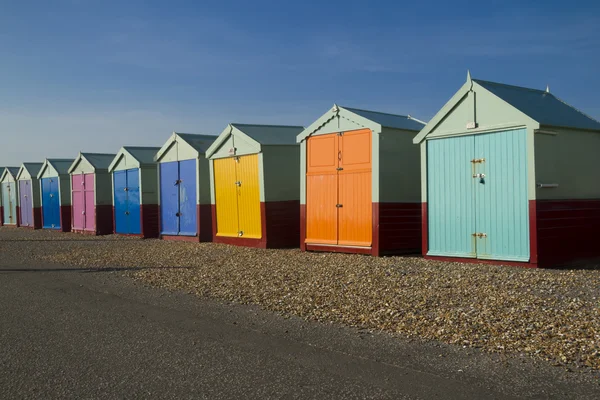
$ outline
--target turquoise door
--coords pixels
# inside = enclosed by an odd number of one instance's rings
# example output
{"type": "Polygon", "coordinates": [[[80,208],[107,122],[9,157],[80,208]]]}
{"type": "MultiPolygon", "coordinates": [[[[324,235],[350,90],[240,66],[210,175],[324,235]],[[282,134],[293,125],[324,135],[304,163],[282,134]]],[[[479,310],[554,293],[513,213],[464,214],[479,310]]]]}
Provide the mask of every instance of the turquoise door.
{"type": "Polygon", "coordinates": [[[427,142],[428,204],[428,255],[487,259],[529,262],[529,217],[528,213],[526,129],[431,140],[427,142]]]}
{"type": "Polygon", "coordinates": [[[475,135],[475,158],[481,162],[474,163],[475,174],[483,174],[474,179],[475,185],[477,239],[477,258],[485,259],[526,262],[530,259],[529,242],[529,215],[527,181],[527,152],[526,129],[515,130],[475,135]]]}

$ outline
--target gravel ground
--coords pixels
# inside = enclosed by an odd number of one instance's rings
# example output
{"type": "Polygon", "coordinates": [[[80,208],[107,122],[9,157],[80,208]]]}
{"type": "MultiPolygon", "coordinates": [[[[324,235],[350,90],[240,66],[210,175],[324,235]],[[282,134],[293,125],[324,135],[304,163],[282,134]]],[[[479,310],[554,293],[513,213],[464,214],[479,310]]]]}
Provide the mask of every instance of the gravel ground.
{"type": "Polygon", "coordinates": [[[242,303],[255,303],[268,310],[326,322],[333,322],[412,337],[433,340],[513,355],[528,355],[544,359],[569,369],[585,371],[600,370],[600,268],[569,270],[536,270],[510,267],[430,261],[417,257],[394,257],[374,258],[366,256],[322,253],[304,253],[297,250],[263,250],[222,245],[146,240],[113,236],[92,237],[54,232],[7,228],[0,228],[0,254],[16,253],[21,257],[68,265],[99,268],[114,267],[130,267],[129,275],[152,285],[172,289],[181,289],[198,295],[242,303]]]}

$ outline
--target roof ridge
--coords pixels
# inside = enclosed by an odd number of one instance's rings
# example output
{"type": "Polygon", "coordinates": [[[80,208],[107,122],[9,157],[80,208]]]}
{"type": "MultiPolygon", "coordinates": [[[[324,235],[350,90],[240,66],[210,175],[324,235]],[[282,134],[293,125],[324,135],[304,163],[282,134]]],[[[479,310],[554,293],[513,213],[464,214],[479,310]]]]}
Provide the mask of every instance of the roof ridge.
{"type": "Polygon", "coordinates": [[[156,149],[156,148],[160,149],[162,147],[152,146],[123,146],[123,148],[128,149],[156,149]]]}
{"type": "Polygon", "coordinates": [[[543,93],[554,96],[553,94],[544,90],[538,89],[522,86],[515,85],[498,82],[491,81],[480,79],[475,79],[474,77],[473,81],[478,82],[488,83],[496,85],[503,86],[520,89],[526,90],[543,93]]]}
{"type": "Polygon", "coordinates": [[[115,153],[116,154],[108,153],[95,153],[83,152],[80,154],[85,155],[99,155],[114,156],[117,154],[115,153]]]}
{"type": "Polygon", "coordinates": [[[268,127],[275,127],[294,128],[300,128],[304,129],[304,127],[299,125],[281,125],[261,124],[250,124],[233,122],[232,121],[231,125],[248,126],[268,127]]]}
{"type": "Polygon", "coordinates": [[[353,107],[342,106],[340,105],[339,107],[350,110],[354,110],[367,112],[381,114],[385,115],[389,115],[399,117],[408,118],[408,115],[398,114],[389,113],[385,112],[375,111],[371,110],[361,109],[353,107]]]}

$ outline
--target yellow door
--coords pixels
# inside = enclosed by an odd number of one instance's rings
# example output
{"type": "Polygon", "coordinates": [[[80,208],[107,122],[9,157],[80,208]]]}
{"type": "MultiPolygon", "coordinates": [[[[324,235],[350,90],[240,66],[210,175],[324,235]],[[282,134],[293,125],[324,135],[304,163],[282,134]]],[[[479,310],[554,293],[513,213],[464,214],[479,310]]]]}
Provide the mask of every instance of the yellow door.
{"type": "Polygon", "coordinates": [[[214,170],[215,192],[217,227],[217,236],[222,236],[237,237],[239,232],[238,221],[238,206],[237,179],[236,172],[237,164],[234,158],[215,159],[213,164],[214,170]]]}
{"type": "Polygon", "coordinates": [[[258,155],[238,156],[237,161],[238,199],[239,233],[240,237],[247,238],[262,238],[260,200],[260,189],[258,169],[258,155]]]}

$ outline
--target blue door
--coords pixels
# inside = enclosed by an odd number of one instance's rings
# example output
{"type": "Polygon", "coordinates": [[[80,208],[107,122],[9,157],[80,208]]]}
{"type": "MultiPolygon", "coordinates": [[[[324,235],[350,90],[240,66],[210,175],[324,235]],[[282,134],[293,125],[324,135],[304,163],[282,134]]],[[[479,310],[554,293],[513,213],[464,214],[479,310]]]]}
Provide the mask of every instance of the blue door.
{"type": "Polygon", "coordinates": [[[520,129],[479,135],[475,135],[475,159],[481,161],[474,164],[475,172],[475,187],[477,230],[477,258],[488,259],[526,262],[530,259],[529,236],[529,215],[527,183],[527,152],[526,129],[520,129]]]}
{"type": "Polygon", "coordinates": [[[168,235],[177,235],[179,231],[179,162],[172,162],[160,163],[160,203],[161,225],[161,234],[168,235]]]}
{"type": "Polygon", "coordinates": [[[526,129],[515,130],[432,140],[427,141],[427,190],[428,212],[428,255],[529,262],[529,223],[527,181],[527,152],[526,129]]]}
{"type": "Polygon", "coordinates": [[[179,229],[179,235],[194,236],[198,233],[197,232],[196,181],[196,160],[188,160],[179,162],[179,229]]]}
{"type": "Polygon", "coordinates": [[[42,178],[41,182],[42,188],[42,204],[43,228],[48,229],[61,229],[60,216],[59,190],[58,177],[54,177],[52,178],[42,178]]]}
{"type": "Polygon", "coordinates": [[[117,171],[113,173],[114,187],[115,223],[115,232],[122,234],[141,234],[140,203],[139,169],[128,169],[130,170],[117,171]]]}
{"type": "Polygon", "coordinates": [[[127,176],[126,171],[115,171],[113,175],[114,193],[115,233],[128,234],[129,232],[129,227],[127,215],[128,210],[127,199],[127,176]]]}

